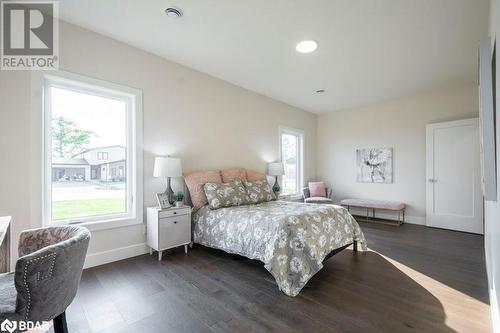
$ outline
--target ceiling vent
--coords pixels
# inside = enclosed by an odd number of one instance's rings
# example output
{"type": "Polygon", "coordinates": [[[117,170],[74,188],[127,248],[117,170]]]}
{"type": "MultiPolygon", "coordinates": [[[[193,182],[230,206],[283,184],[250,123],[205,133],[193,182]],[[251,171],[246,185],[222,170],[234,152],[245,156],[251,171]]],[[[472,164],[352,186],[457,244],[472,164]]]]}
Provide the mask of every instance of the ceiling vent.
{"type": "Polygon", "coordinates": [[[168,17],[173,18],[179,18],[183,16],[183,13],[181,9],[174,7],[170,7],[166,9],[165,8],[165,12],[168,17]]]}

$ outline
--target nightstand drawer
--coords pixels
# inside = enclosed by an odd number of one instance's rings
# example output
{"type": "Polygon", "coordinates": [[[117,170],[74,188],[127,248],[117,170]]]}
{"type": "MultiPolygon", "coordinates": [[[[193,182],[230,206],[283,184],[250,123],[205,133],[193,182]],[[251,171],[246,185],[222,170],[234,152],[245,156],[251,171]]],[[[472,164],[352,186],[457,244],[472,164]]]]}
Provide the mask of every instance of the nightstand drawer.
{"type": "Polygon", "coordinates": [[[184,216],[189,214],[189,209],[168,209],[170,210],[160,211],[159,213],[159,217],[160,219],[169,217],[184,216]]]}
{"type": "Polygon", "coordinates": [[[159,248],[162,249],[184,244],[191,242],[191,223],[189,215],[182,215],[166,218],[161,218],[159,221],[159,248]]]}

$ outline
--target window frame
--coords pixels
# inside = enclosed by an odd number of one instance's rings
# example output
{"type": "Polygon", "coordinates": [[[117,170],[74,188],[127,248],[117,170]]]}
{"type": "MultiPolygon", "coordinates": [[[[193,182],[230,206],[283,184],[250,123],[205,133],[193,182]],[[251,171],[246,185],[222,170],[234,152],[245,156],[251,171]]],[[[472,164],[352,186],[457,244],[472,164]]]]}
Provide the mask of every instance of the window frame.
{"type": "Polygon", "coordinates": [[[42,222],[44,226],[51,226],[73,224],[80,224],[91,226],[95,229],[103,229],[111,227],[118,227],[137,224],[142,224],[143,207],[142,160],[142,91],[132,88],[67,72],[58,71],[54,74],[44,74],[42,81],[42,200],[42,222]],[[126,154],[127,158],[126,165],[126,172],[127,182],[126,186],[127,212],[111,214],[82,217],[72,219],[52,221],[52,127],[51,94],[49,89],[53,87],[100,97],[115,99],[126,102],[126,154]]]}
{"type": "MultiPolygon", "coordinates": [[[[296,193],[281,193],[284,195],[297,196],[302,194],[302,188],[304,185],[304,174],[303,169],[304,163],[303,159],[304,153],[304,146],[305,136],[304,131],[296,128],[287,127],[283,126],[279,126],[279,155],[282,162],[284,163],[283,155],[282,140],[282,135],[285,134],[296,136],[298,141],[298,150],[297,155],[298,155],[297,180],[297,186],[298,188],[296,193]]],[[[281,186],[283,189],[283,181],[281,176],[280,178],[281,182],[281,186]]]]}

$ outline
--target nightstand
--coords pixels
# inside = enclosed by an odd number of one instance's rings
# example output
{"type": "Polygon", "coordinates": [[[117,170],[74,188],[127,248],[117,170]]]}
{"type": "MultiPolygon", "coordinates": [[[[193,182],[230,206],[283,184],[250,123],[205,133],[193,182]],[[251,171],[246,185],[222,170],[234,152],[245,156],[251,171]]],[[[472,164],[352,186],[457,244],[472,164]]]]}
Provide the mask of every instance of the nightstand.
{"type": "Polygon", "coordinates": [[[162,251],[168,249],[184,245],[185,252],[187,253],[189,244],[191,243],[191,208],[188,206],[184,206],[180,207],[173,207],[163,210],[158,207],[147,207],[147,244],[150,248],[150,255],[154,249],[159,253],[158,258],[161,262],[162,256],[162,251]]]}

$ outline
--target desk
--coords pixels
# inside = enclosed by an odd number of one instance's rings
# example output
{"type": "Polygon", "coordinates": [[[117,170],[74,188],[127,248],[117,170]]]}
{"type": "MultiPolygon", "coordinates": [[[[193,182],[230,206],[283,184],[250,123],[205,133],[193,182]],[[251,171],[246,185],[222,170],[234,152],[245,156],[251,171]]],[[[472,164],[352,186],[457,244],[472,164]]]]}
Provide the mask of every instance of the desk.
{"type": "Polygon", "coordinates": [[[10,272],[10,229],[11,217],[7,216],[8,217],[0,217],[0,273],[10,272]]]}

